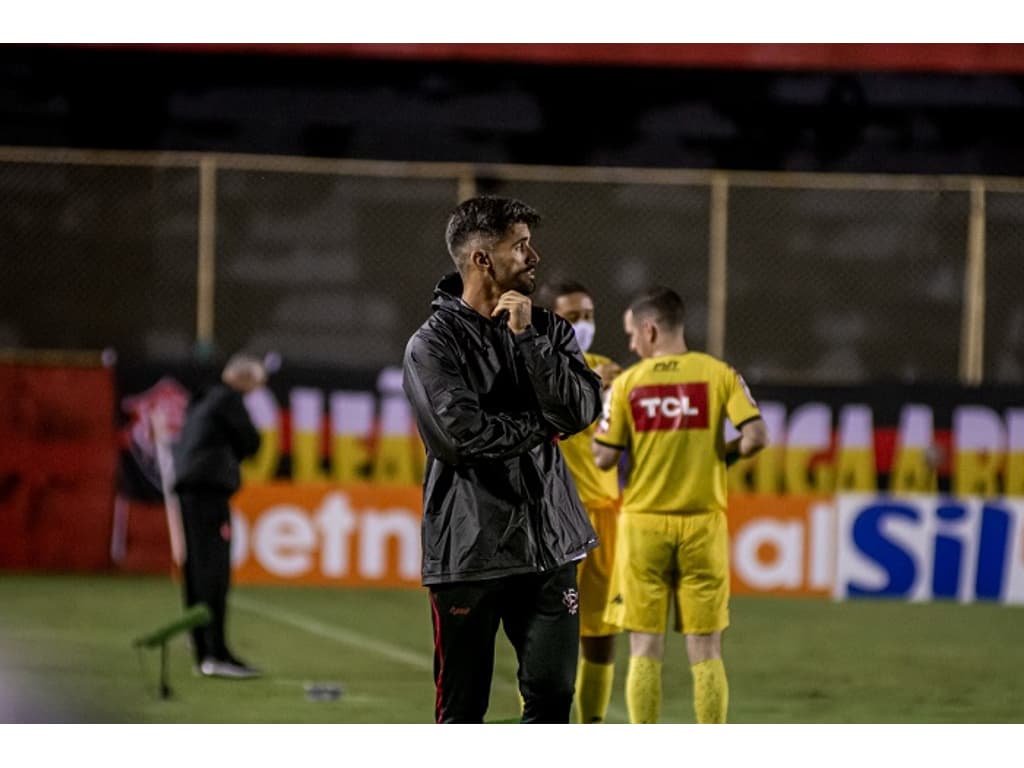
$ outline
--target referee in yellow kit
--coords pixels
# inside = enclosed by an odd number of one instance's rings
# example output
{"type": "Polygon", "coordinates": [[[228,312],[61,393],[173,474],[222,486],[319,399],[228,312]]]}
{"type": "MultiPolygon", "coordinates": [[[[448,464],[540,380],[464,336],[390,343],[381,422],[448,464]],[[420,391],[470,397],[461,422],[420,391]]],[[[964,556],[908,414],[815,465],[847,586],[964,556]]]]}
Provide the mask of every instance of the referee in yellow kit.
{"type": "Polygon", "coordinates": [[[631,723],[657,723],[661,706],[661,673],[670,601],[676,604],[675,630],[684,633],[693,679],[695,713],[698,723],[725,723],[728,709],[728,685],[721,653],[721,634],[729,623],[729,555],[726,516],[726,467],[736,460],[754,455],[767,444],[767,432],[758,407],[739,373],[719,359],[687,348],[684,335],[684,304],[676,292],[659,286],[632,302],[623,319],[631,348],[642,360],[621,373],[614,381],[606,409],[592,444],[596,464],[604,469],[616,465],[625,450],[630,453],[631,469],[624,493],[619,523],[612,597],[605,618],[630,631],[630,660],[626,684],[627,705],[631,723]],[[726,417],[737,427],[741,436],[727,443],[723,435],[726,417]]]}

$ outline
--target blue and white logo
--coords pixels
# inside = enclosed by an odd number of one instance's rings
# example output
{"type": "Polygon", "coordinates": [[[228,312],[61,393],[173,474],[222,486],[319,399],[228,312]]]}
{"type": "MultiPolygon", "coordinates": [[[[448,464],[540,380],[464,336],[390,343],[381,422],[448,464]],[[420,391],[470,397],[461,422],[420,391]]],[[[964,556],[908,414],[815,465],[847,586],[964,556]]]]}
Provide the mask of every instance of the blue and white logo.
{"type": "Polygon", "coordinates": [[[838,496],[837,554],[834,593],[835,598],[879,597],[913,600],[948,599],[970,602],[977,600],[1022,603],[1024,599],[1024,503],[1002,499],[955,498],[926,495],[885,496],[843,495],[838,496]]]}

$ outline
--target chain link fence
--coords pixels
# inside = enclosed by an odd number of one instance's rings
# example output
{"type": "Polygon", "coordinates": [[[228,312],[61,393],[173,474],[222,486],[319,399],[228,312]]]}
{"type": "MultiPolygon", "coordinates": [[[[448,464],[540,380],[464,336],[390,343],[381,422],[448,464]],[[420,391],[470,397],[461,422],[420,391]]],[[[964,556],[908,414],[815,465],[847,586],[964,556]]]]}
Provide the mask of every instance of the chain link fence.
{"type": "Polygon", "coordinates": [[[195,331],[196,285],[197,173],[196,169],[47,163],[0,163],[0,347],[24,348],[99,349],[112,346],[125,354],[143,357],[178,357],[190,354],[195,331]]]}
{"type": "Polygon", "coordinates": [[[538,273],[542,283],[550,284],[570,280],[583,284],[594,298],[597,330],[593,350],[625,362],[630,358],[622,321],[623,311],[637,294],[653,284],[667,284],[679,292],[687,306],[687,337],[693,348],[705,349],[707,339],[709,199],[707,187],[609,183],[605,184],[500,180],[480,185],[482,191],[521,198],[539,210],[545,218],[532,237],[541,257],[538,273]]]}
{"type": "Polygon", "coordinates": [[[278,353],[291,362],[364,370],[399,364],[406,340],[427,315],[435,281],[452,267],[443,239],[446,216],[461,197],[485,192],[519,197],[540,210],[545,220],[535,234],[542,283],[573,279],[587,286],[598,305],[595,350],[632,363],[622,329],[621,312],[636,293],[656,282],[678,290],[686,302],[689,346],[722,355],[756,383],[966,382],[964,345],[983,348],[983,365],[975,379],[1002,384],[1024,383],[1024,262],[1017,253],[1024,229],[1024,184],[1009,179],[984,194],[982,250],[970,250],[971,180],[946,177],[873,177],[382,163],[188,154],[153,154],[0,148],[0,349],[115,349],[122,358],[180,360],[239,350],[278,353]],[[212,293],[199,291],[203,210],[209,211],[212,293]],[[984,270],[978,293],[968,288],[968,264],[980,258],[984,270]],[[213,332],[205,339],[197,319],[206,301],[213,332]],[[213,163],[215,185],[201,184],[200,162],[213,163]],[[963,332],[971,312],[981,312],[980,333],[963,332]],[[723,223],[725,238],[713,238],[715,220],[723,223]]]}
{"type": "Polygon", "coordinates": [[[920,192],[887,190],[740,188],[730,192],[726,356],[751,379],[789,384],[893,380],[905,382],[956,381],[963,300],[969,195],[964,192],[920,192]]]}
{"type": "Polygon", "coordinates": [[[1024,384],[1024,194],[990,193],[987,200],[986,215],[987,220],[985,333],[984,342],[985,381],[994,384],[1024,384]]]}
{"type": "Polygon", "coordinates": [[[256,173],[248,171],[223,171],[218,176],[216,272],[216,345],[226,350],[277,351],[287,358],[308,363],[374,368],[400,363],[407,339],[427,315],[435,281],[452,266],[443,241],[444,218],[457,201],[457,185],[451,180],[351,177],[311,173],[256,173]]]}

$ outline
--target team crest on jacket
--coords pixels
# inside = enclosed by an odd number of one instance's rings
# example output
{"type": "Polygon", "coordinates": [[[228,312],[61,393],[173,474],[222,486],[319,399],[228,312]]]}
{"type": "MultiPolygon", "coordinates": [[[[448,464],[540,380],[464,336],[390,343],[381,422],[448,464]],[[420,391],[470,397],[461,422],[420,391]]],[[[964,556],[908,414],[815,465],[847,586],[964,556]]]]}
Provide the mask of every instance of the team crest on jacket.
{"type": "Polygon", "coordinates": [[[579,598],[578,591],[574,588],[569,588],[563,592],[562,599],[563,602],[566,606],[570,615],[574,615],[577,614],[579,606],[579,598]]]}

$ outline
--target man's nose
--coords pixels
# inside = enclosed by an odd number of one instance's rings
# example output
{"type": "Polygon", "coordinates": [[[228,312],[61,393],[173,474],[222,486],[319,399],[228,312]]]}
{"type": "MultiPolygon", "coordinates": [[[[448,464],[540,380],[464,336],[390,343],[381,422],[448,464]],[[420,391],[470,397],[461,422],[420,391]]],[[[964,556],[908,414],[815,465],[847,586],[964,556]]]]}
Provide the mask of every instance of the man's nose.
{"type": "Polygon", "coordinates": [[[527,260],[534,264],[539,263],[540,259],[540,255],[537,250],[532,247],[532,246],[527,245],[528,255],[527,260]]]}

